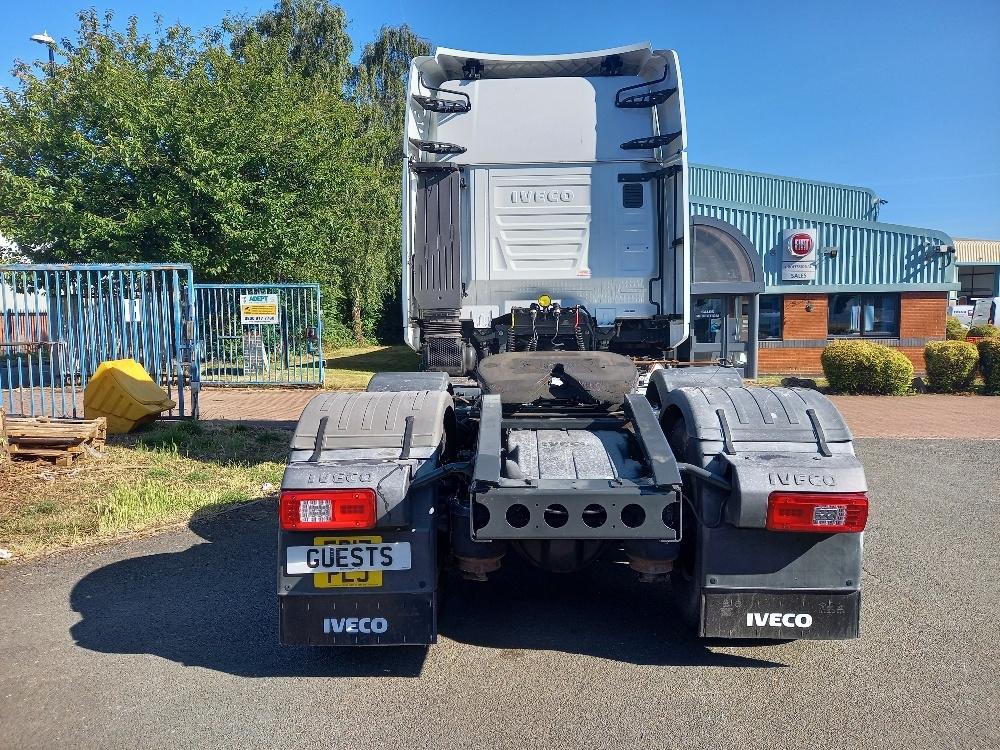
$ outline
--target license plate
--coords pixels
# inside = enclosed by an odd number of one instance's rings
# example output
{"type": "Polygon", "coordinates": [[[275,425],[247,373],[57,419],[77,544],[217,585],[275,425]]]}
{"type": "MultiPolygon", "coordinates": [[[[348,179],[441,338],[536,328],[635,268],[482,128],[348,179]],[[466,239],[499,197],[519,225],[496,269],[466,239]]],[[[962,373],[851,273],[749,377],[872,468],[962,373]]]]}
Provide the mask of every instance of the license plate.
{"type": "MultiPolygon", "coordinates": [[[[314,573],[313,578],[313,588],[341,588],[345,587],[364,588],[382,587],[383,583],[383,571],[351,571],[353,572],[323,573],[314,573]]],[[[315,545],[328,545],[373,544],[383,542],[383,537],[371,535],[369,536],[335,537],[317,537],[313,540],[315,545]]]]}
{"type": "MultiPolygon", "coordinates": [[[[336,538],[330,543],[291,547],[286,549],[286,574],[291,575],[324,574],[347,574],[352,581],[356,580],[352,574],[366,572],[379,572],[387,570],[408,570],[411,566],[411,551],[409,542],[388,542],[376,541],[371,537],[365,537],[373,541],[355,541],[351,539],[336,538]]],[[[361,586],[374,584],[358,580],[353,585],[361,586]]]]}

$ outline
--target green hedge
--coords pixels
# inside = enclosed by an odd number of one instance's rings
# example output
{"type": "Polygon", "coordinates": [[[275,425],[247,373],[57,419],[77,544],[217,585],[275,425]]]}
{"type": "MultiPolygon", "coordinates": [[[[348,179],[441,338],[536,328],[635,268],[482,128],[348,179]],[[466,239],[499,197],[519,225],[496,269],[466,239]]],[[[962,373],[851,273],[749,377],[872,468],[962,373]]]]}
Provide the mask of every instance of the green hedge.
{"type": "Polygon", "coordinates": [[[963,340],[967,337],[967,329],[957,317],[948,317],[946,321],[946,338],[950,340],[963,340]]]}
{"type": "Polygon", "coordinates": [[[975,377],[979,358],[976,346],[968,342],[951,340],[934,342],[927,344],[924,353],[929,386],[931,390],[942,393],[950,393],[969,390],[975,377]]]}
{"type": "Polygon", "coordinates": [[[1000,337],[1000,328],[989,324],[983,324],[985,325],[973,326],[968,330],[967,335],[969,337],[984,338],[993,338],[1000,337]]]}
{"type": "Polygon", "coordinates": [[[1000,338],[993,338],[979,342],[978,347],[980,365],[984,381],[984,392],[989,395],[1000,395],[1000,338]]]}
{"type": "Polygon", "coordinates": [[[863,341],[843,340],[828,345],[822,352],[821,361],[825,375],[833,392],[884,395],[898,395],[906,393],[911,385],[913,377],[913,366],[909,359],[899,351],[886,346],[863,341]]]}

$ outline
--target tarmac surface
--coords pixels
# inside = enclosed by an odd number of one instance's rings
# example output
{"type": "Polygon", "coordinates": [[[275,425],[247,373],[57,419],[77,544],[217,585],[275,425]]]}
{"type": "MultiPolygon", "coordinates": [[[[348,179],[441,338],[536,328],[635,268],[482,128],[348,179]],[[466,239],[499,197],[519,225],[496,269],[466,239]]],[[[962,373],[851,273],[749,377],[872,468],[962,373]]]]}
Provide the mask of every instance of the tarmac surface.
{"type": "Polygon", "coordinates": [[[676,624],[667,586],[639,584],[625,566],[605,566],[567,577],[544,574],[514,563],[489,583],[450,582],[436,646],[425,649],[314,650],[278,646],[275,595],[275,516],[273,504],[256,503],[219,516],[197,518],[185,529],[0,569],[0,748],[384,748],[535,747],[756,748],[996,748],[1000,742],[1000,442],[865,439],[857,444],[871,483],[872,515],[866,535],[862,638],[854,641],[761,643],[698,641],[676,624]]]}

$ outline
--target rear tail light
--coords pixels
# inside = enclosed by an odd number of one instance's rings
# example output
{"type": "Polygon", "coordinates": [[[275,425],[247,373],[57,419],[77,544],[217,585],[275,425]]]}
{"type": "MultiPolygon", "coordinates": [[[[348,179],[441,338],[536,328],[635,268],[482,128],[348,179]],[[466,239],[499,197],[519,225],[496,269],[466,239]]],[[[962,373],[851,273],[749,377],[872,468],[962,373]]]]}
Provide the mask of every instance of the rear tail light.
{"type": "Polygon", "coordinates": [[[779,531],[830,533],[839,532],[859,532],[865,530],[868,514],[868,499],[866,493],[808,493],[774,492],[769,495],[766,524],[768,530],[779,531]]]}
{"type": "Polygon", "coordinates": [[[376,521],[375,490],[364,488],[341,490],[298,490],[282,491],[278,505],[281,529],[292,530],[366,529],[374,527],[376,521]]]}

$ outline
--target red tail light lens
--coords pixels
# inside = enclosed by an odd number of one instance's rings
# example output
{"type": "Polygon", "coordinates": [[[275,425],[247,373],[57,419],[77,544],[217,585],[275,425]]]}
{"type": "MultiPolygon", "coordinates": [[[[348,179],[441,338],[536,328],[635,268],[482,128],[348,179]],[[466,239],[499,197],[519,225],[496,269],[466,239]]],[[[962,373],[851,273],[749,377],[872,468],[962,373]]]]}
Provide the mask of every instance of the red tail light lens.
{"type": "Polygon", "coordinates": [[[868,499],[866,493],[808,493],[774,492],[769,495],[766,528],[775,531],[828,533],[843,532],[859,532],[865,530],[868,514],[868,499]]]}
{"type": "Polygon", "coordinates": [[[374,527],[376,522],[375,493],[371,488],[340,490],[298,490],[282,491],[278,505],[281,529],[288,530],[366,529],[374,527]]]}

